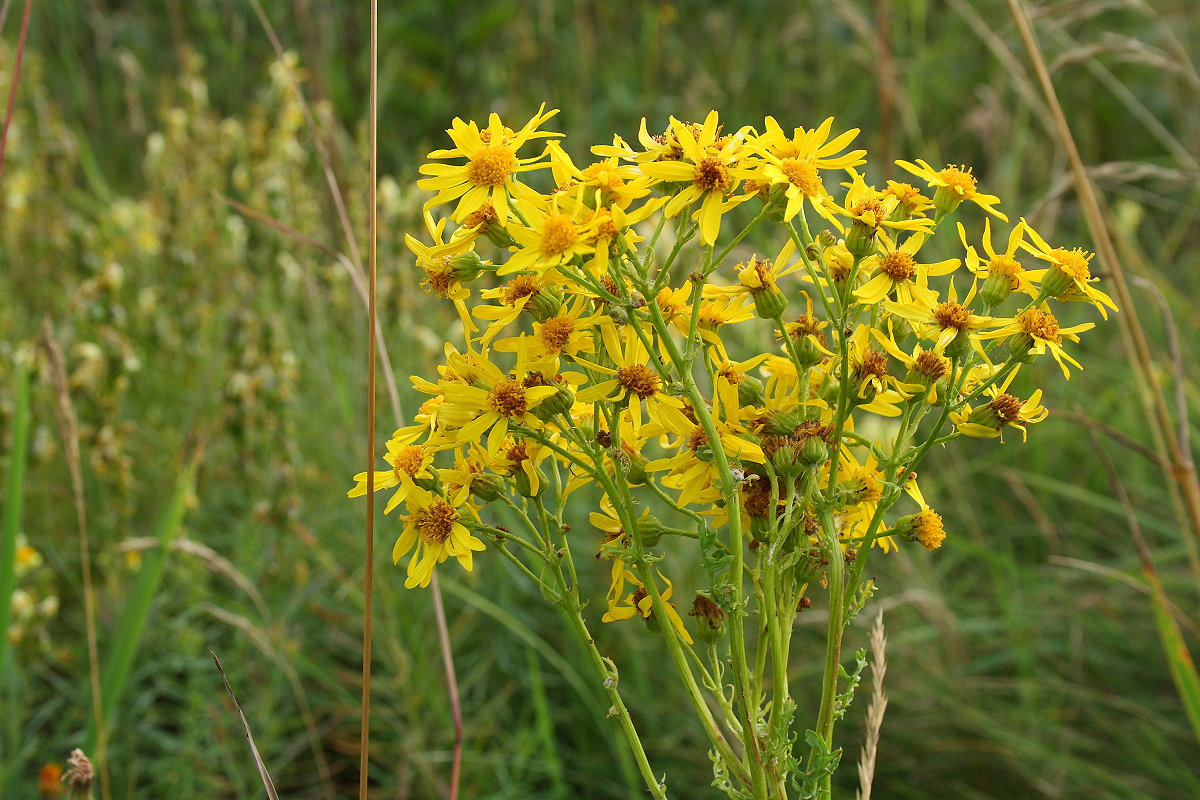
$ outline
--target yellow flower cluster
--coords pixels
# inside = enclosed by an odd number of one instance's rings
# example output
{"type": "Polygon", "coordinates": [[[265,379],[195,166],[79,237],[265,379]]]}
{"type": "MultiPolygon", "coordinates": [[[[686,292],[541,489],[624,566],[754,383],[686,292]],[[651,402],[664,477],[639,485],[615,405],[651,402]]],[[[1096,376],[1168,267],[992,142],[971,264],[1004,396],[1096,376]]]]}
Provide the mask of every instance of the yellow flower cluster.
{"type": "MultiPolygon", "coordinates": [[[[650,552],[664,535],[695,539],[716,583],[731,553],[788,554],[794,595],[821,575],[833,547],[864,557],[873,545],[886,550],[910,539],[934,550],[945,537],[940,516],[927,507],[914,472],[932,445],[962,436],[997,437],[1045,418],[1040,389],[1024,397],[1007,393],[1021,367],[1048,353],[1066,374],[1079,363],[1064,348],[1093,324],[1060,325],[1054,303],[1082,302],[1105,312],[1116,308],[1089,271],[1090,253],[1050,245],[1022,218],[999,247],[993,240],[993,223],[1008,223],[995,196],[981,193],[970,168],[896,162],[919,181],[874,187],[860,171],[866,151],[851,148],[857,129],[834,135],[834,119],[788,131],[769,116],[760,128],[725,129],[714,111],[698,124],[672,119],[661,135],[649,135],[644,120],[635,146],[621,139],[590,148],[596,160],[581,168],[543,125],[557,112],[543,109],[516,131],[493,114],[485,128],[456,118],[448,132],[455,147],[431,153],[418,186],[436,193],[425,206],[429,243],[408,237],[428,292],[454,303],[464,327],[461,345],[448,345],[436,379],[413,377],[413,387],[428,396],[412,426],[395,431],[373,486],[394,491],[385,510],[405,507],[404,527],[393,552],[396,561],[410,554],[407,586],[426,586],[436,565],[454,557],[467,570],[486,540],[537,580],[573,545],[593,550],[613,564],[606,620],[642,617],[672,626],[686,644],[694,640],[668,601],[674,588],[650,552]],[[599,534],[564,530],[566,498],[588,485],[599,534]],[[945,223],[968,200],[987,213],[977,232],[945,223]],[[917,511],[889,521],[888,510],[907,494],[917,511]],[[481,511],[489,503],[506,504],[503,529],[481,511]],[[764,258],[743,244],[776,239],[764,258]]],[[[722,602],[716,585],[706,587],[698,608],[722,602]]],[[[349,495],[366,493],[366,473],[349,495]]]]}

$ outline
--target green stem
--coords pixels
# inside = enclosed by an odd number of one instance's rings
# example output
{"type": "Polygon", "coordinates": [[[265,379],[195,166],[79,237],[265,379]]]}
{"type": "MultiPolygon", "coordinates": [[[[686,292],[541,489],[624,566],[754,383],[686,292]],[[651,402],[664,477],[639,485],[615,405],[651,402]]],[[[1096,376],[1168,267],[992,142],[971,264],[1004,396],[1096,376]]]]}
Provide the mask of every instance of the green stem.
{"type": "Polygon", "coordinates": [[[581,608],[576,592],[570,594],[570,608],[565,601],[562,607],[575,633],[584,644],[595,668],[602,678],[602,684],[612,704],[611,713],[615,713],[632,751],[640,773],[651,795],[658,800],[667,800],[665,787],[655,776],[628,709],[618,689],[618,673],[612,662],[601,655],[582,617],[581,608]]]}

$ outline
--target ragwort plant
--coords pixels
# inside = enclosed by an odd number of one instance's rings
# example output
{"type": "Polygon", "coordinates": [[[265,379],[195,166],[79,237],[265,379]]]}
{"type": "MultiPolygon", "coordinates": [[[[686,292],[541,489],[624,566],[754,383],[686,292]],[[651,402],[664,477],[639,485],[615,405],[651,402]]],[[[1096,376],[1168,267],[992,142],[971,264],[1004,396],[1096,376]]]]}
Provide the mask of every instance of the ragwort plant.
{"type": "MultiPolygon", "coordinates": [[[[479,551],[509,559],[566,617],[590,656],[652,796],[666,798],[666,788],[649,761],[622,695],[616,661],[598,650],[590,625],[641,618],[660,641],[710,742],[715,785],[734,798],[828,797],[841,753],[833,737],[866,664],[862,650],[846,665],[842,634],[876,588],[865,572],[870,555],[909,545],[940,548],[947,533],[918,487],[916,471],[932,448],[964,437],[1003,438],[1047,417],[1040,391],[1009,393],[1021,368],[1049,355],[1065,375],[1080,365],[1065,348],[1094,324],[1059,325],[1054,303],[1076,302],[1116,310],[1089,272],[1090,253],[1049,244],[1022,219],[1002,236],[991,225],[1006,222],[997,197],[980,192],[970,168],[898,161],[918,182],[871,186],[859,171],[866,151],[850,149],[858,130],[832,136],[833,120],[788,132],[769,116],[762,127],[725,132],[714,111],[700,124],[671,119],[666,132],[592,147],[599,160],[580,169],[544,125],[556,112],[542,110],[517,131],[492,114],[485,128],[456,118],[448,131],[454,147],[431,153],[418,186],[437,193],[426,205],[427,242],[407,237],[429,293],[455,304],[466,346],[448,344],[436,378],[413,377],[414,388],[428,396],[412,424],[394,432],[372,487],[392,491],[384,512],[404,508],[392,560],[407,559],[407,587],[427,587],[437,566],[452,559],[469,571],[479,551]],[[799,720],[788,682],[794,620],[815,593],[825,597],[828,616],[820,705],[799,720]],[[564,524],[567,502],[585,486],[599,489],[589,531],[564,524]],[[730,265],[736,245],[759,227],[774,230],[778,250],[730,265]],[[600,557],[611,579],[606,598],[584,596],[584,555],[600,557]],[[981,231],[948,221],[968,200],[988,213],[981,231]],[[932,238],[948,239],[962,257],[934,261],[927,255],[932,238]],[[705,583],[686,593],[670,576],[701,566],[705,583]],[[744,203],[757,213],[732,236],[727,214],[744,203]],[[544,194],[527,176],[549,169],[555,189],[544,194]],[[499,505],[517,525],[501,526],[491,511],[499,505]],[[873,415],[894,419],[890,428],[863,424],[873,415]],[[741,326],[759,328],[748,337],[729,334],[741,326]]],[[[369,491],[364,472],[349,496],[369,491]]]]}

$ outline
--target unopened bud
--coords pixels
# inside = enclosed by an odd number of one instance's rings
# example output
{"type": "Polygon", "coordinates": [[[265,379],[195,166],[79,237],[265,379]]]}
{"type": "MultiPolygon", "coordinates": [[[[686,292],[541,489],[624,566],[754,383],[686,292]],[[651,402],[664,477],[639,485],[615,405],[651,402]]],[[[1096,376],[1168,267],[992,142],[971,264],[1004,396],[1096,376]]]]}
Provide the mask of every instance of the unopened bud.
{"type": "Polygon", "coordinates": [[[1001,305],[1011,295],[1011,284],[1012,280],[1009,276],[1001,274],[991,274],[984,280],[979,295],[984,304],[990,309],[1001,305]]]}
{"type": "Polygon", "coordinates": [[[757,377],[750,375],[746,375],[737,385],[739,403],[743,406],[761,406],[765,404],[765,387],[762,381],[757,377]]]}
{"type": "Polygon", "coordinates": [[[471,496],[485,504],[499,498],[503,492],[506,484],[504,479],[498,475],[490,473],[486,473],[474,477],[471,481],[470,486],[471,496]]]}
{"type": "Polygon", "coordinates": [[[449,261],[452,277],[461,282],[468,282],[473,280],[489,269],[473,249],[450,257],[449,261]]]}
{"type": "Polygon", "coordinates": [[[554,289],[542,288],[530,297],[528,307],[536,321],[543,322],[557,315],[562,306],[563,296],[561,292],[554,289]]]}
{"type": "Polygon", "coordinates": [[[759,318],[769,320],[778,318],[787,307],[788,301],[785,295],[775,287],[765,287],[760,290],[752,293],[756,314],[759,318]]]}

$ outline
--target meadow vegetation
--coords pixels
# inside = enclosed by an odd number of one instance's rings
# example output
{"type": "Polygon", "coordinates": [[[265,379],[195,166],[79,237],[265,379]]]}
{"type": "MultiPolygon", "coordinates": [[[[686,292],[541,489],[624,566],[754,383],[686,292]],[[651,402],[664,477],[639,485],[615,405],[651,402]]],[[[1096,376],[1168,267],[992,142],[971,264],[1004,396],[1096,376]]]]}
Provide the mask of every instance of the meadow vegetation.
{"type": "MultiPolygon", "coordinates": [[[[77,418],[102,677],[113,712],[107,746],[113,797],[231,797],[255,794],[258,777],[208,651],[219,655],[282,797],[350,797],[357,778],[362,507],[343,498],[364,458],[365,322],[357,274],[365,255],[367,8],[325,0],[262,3],[286,53],[280,58],[250,3],[137,0],[127,3],[35,3],[0,187],[0,484],[12,546],[7,647],[0,658],[0,798],[35,797],[39,769],[86,743],[93,708],[70,452],[62,446],[53,367],[39,349],[45,319],[63,353],[70,402],[77,418]],[[323,158],[293,81],[310,102],[323,158]]],[[[951,530],[941,550],[874,557],[888,633],[887,707],[873,791],[884,798],[1191,798],[1200,795],[1200,747],[1171,678],[1130,524],[1138,525],[1191,651],[1200,645],[1200,539],[1184,524],[1115,324],[1094,330],[1074,352],[1087,368],[1050,387],[1043,401],[1055,413],[1022,443],[973,442],[934,456],[921,481],[951,530]]],[[[424,293],[403,237],[422,230],[415,169],[455,116],[482,120],[493,109],[527,120],[544,100],[564,110],[555,123],[579,143],[666,127],[667,115],[698,120],[712,107],[735,127],[775,114],[784,126],[815,126],[828,116],[862,129],[872,178],[902,178],[891,157],[972,164],[982,183],[1053,240],[1091,246],[1063,151],[1003,0],[578,4],[426,1],[381,5],[380,316],[401,415],[421,402],[405,376],[431,373],[456,314],[424,293]]],[[[1152,370],[1185,444],[1196,432],[1200,275],[1200,79],[1194,57],[1200,34],[1190,0],[1031,3],[1038,34],[1112,233],[1154,355],[1152,370]]],[[[639,780],[581,650],[565,645],[555,613],[504,561],[477,559],[475,572],[442,574],[465,721],[462,797],[640,797],[639,780]]],[[[429,594],[410,590],[388,557],[395,518],[379,518],[371,771],[380,797],[444,797],[454,734],[429,594]]],[[[600,648],[623,649],[622,691],[676,797],[709,796],[705,742],[632,624],[600,629],[600,648]]],[[[791,680],[798,703],[818,702],[822,616],[800,614],[796,647],[814,656],[791,680]]],[[[21,3],[10,3],[3,21],[0,74],[11,80],[21,3]]],[[[854,759],[866,703],[847,714],[841,739],[854,759]]],[[[382,438],[397,419],[387,390],[379,393],[382,438]]],[[[850,630],[850,647],[867,646],[869,614],[850,630]]],[[[858,784],[849,765],[837,777],[846,795],[858,784]]]]}

